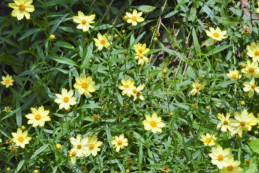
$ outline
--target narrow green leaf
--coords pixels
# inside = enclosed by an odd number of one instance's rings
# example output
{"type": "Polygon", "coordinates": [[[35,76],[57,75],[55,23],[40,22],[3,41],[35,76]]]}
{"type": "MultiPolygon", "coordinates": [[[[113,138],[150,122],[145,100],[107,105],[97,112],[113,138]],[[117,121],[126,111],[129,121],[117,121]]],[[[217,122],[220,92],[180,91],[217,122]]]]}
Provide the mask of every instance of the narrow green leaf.
{"type": "Polygon", "coordinates": [[[42,146],[37,150],[35,151],[33,155],[32,155],[30,159],[32,159],[38,155],[42,152],[47,148],[49,144],[45,144],[47,145],[42,146]]]}
{"type": "Polygon", "coordinates": [[[220,83],[215,86],[215,89],[225,88],[229,85],[237,82],[235,81],[237,80],[233,80],[231,81],[227,81],[220,83]]]}
{"type": "Polygon", "coordinates": [[[102,107],[101,107],[97,104],[85,104],[83,105],[76,109],[102,109],[102,107]]]}
{"type": "Polygon", "coordinates": [[[232,45],[222,45],[224,46],[217,47],[207,53],[206,56],[210,56],[217,53],[222,51],[230,47],[232,47],[232,45]]]}
{"type": "Polygon", "coordinates": [[[80,67],[76,64],[78,63],[76,63],[72,60],[64,57],[60,57],[56,55],[51,56],[50,58],[59,63],[64,64],[65,64],[73,66],[80,67]]]}
{"type": "Polygon", "coordinates": [[[22,126],[22,120],[21,109],[18,108],[20,108],[20,104],[19,99],[16,99],[16,109],[18,109],[18,111],[16,113],[16,122],[19,128],[20,127],[22,126]]]}
{"type": "Polygon", "coordinates": [[[233,26],[239,24],[240,24],[240,20],[229,17],[221,17],[215,16],[215,17],[219,22],[220,23],[223,25],[228,26],[233,26]]]}
{"type": "Polygon", "coordinates": [[[20,41],[35,33],[39,32],[42,30],[39,28],[35,28],[33,29],[28,30],[24,35],[23,35],[17,40],[20,41]]]}
{"type": "Polygon", "coordinates": [[[143,146],[142,142],[140,142],[139,149],[139,163],[138,164],[139,168],[141,168],[143,159],[143,146]]]}
{"type": "Polygon", "coordinates": [[[93,42],[91,42],[87,47],[85,52],[84,50],[85,54],[83,58],[82,56],[82,61],[81,68],[85,68],[89,62],[90,58],[94,55],[92,54],[93,50],[93,42]]]}
{"type": "Polygon", "coordinates": [[[12,55],[2,54],[0,56],[0,61],[1,61],[11,66],[23,66],[23,65],[19,60],[19,59],[12,55]]]}
{"type": "Polygon", "coordinates": [[[148,5],[142,5],[138,6],[131,6],[138,10],[144,12],[147,10],[149,12],[151,12],[156,9],[156,7],[148,5]]]}
{"type": "Polygon", "coordinates": [[[200,47],[196,33],[195,28],[193,28],[192,32],[194,45],[197,57],[198,56],[199,56],[200,53],[201,55],[201,51],[200,47]]]}
{"type": "Polygon", "coordinates": [[[19,45],[11,40],[6,38],[0,37],[0,40],[2,40],[11,45],[15,47],[18,47],[19,45]]]}
{"type": "Polygon", "coordinates": [[[187,147],[186,142],[185,144],[184,136],[182,136],[182,141],[184,148],[184,150],[189,161],[190,159],[191,161],[191,154],[188,148],[187,147]]]}
{"type": "Polygon", "coordinates": [[[62,18],[55,20],[57,21],[53,27],[52,28],[50,32],[50,34],[53,34],[54,32],[60,24],[62,21],[63,23],[64,18],[68,16],[70,14],[68,13],[64,15],[61,17],[62,18]]]}
{"type": "Polygon", "coordinates": [[[54,46],[67,48],[70,49],[74,49],[74,46],[67,42],[63,42],[62,41],[54,43],[54,46]]]}
{"type": "Polygon", "coordinates": [[[111,143],[112,137],[110,129],[107,123],[106,126],[106,130],[105,128],[107,137],[109,145],[112,149],[113,145],[111,143]]]}
{"type": "Polygon", "coordinates": [[[123,103],[123,99],[121,95],[118,90],[116,90],[116,94],[119,102],[121,105],[122,107],[123,103]]]}
{"type": "Polygon", "coordinates": [[[253,151],[258,154],[259,154],[259,139],[256,140],[252,142],[249,142],[248,144],[253,151]]]}
{"type": "Polygon", "coordinates": [[[15,173],[16,173],[20,170],[23,165],[25,161],[26,160],[21,160],[15,170],[15,173]]]}

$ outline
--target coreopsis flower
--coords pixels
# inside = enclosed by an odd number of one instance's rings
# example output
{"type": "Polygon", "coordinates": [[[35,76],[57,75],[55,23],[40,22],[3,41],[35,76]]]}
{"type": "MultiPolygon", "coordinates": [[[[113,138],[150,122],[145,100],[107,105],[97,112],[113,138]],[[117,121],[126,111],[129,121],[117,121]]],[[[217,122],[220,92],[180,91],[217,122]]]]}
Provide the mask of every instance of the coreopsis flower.
{"type": "Polygon", "coordinates": [[[205,85],[200,83],[197,79],[196,81],[192,83],[193,90],[192,88],[191,93],[192,97],[193,96],[197,93],[198,94],[200,94],[200,91],[205,88],[205,85]]]}
{"type": "Polygon", "coordinates": [[[121,134],[119,137],[115,136],[115,140],[114,140],[110,142],[114,145],[116,145],[112,148],[116,148],[116,152],[118,152],[121,150],[119,149],[124,149],[125,146],[128,146],[128,139],[126,138],[124,138],[124,134],[121,134]]]}
{"type": "Polygon", "coordinates": [[[235,128],[234,131],[234,133],[238,133],[241,138],[242,136],[242,132],[245,131],[251,131],[252,127],[253,126],[257,124],[258,119],[254,117],[253,113],[248,113],[247,109],[244,109],[241,114],[239,112],[235,112],[234,114],[235,120],[232,120],[230,123],[231,126],[235,128]]]}
{"type": "Polygon", "coordinates": [[[165,165],[162,169],[162,171],[168,173],[169,171],[169,170],[168,166],[165,165]]]}
{"type": "Polygon", "coordinates": [[[110,42],[111,36],[107,36],[107,33],[103,35],[102,36],[99,32],[97,35],[97,38],[94,38],[95,44],[95,45],[98,49],[99,51],[103,49],[105,46],[105,48],[109,48],[112,43],[110,42]]]}
{"type": "Polygon", "coordinates": [[[251,64],[250,61],[251,60],[247,60],[247,62],[246,67],[241,70],[244,74],[245,72],[245,76],[247,77],[251,77],[252,76],[256,78],[258,78],[259,76],[259,71],[258,62],[253,61],[251,64]]]}
{"type": "Polygon", "coordinates": [[[208,133],[207,132],[206,136],[202,134],[201,137],[203,139],[199,139],[205,144],[203,145],[214,146],[215,144],[215,140],[217,139],[215,135],[211,135],[208,133]]]}
{"type": "Polygon", "coordinates": [[[244,170],[243,169],[239,167],[240,163],[240,161],[234,161],[233,157],[232,160],[231,158],[228,162],[228,166],[227,166],[220,170],[220,173],[240,173],[244,170]]]}
{"type": "Polygon", "coordinates": [[[150,50],[149,48],[146,48],[146,44],[142,44],[138,43],[137,45],[134,45],[135,51],[135,55],[138,56],[147,54],[150,50]]]}
{"type": "Polygon", "coordinates": [[[157,117],[157,113],[153,113],[151,118],[149,115],[144,116],[147,117],[145,118],[147,119],[142,122],[144,126],[144,127],[146,130],[150,130],[154,133],[158,132],[160,133],[162,132],[162,128],[166,126],[165,125],[163,122],[161,122],[162,117],[157,117]]]}
{"type": "Polygon", "coordinates": [[[74,97],[73,96],[73,90],[70,90],[68,93],[67,90],[64,88],[62,88],[61,95],[59,94],[55,94],[58,98],[54,100],[56,103],[60,104],[59,107],[59,109],[65,108],[67,111],[70,107],[70,105],[74,105],[78,102],[76,102],[76,98],[74,97]]]}
{"type": "Polygon", "coordinates": [[[258,94],[259,92],[259,87],[255,85],[255,81],[253,77],[252,80],[249,82],[244,82],[243,85],[246,86],[242,89],[246,92],[248,92],[248,97],[251,98],[254,96],[254,92],[255,90],[258,94]]]}
{"type": "Polygon", "coordinates": [[[78,150],[75,148],[73,148],[69,151],[68,152],[71,159],[71,164],[75,164],[76,162],[77,154],[78,150]]]}
{"type": "Polygon", "coordinates": [[[221,41],[226,38],[228,37],[226,36],[225,36],[227,32],[226,30],[224,31],[220,31],[222,30],[218,27],[217,26],[216,31],[214,28],[210,27],[209,30],[205,30],[205,31],[207,35],[208,36],[215,40],[220,41],[221,41]]]}
{"type": "Polygon", "coordinates": [[[138,65],[142,66],[145,64],[143,63],[148,63],[149,61],[149,60],[146,56],[142,55],[138,55],[136,56],[135,56],[134,60],[138,60],[138,65]]]}
{"type": "Polygon", "coordinates": [[[31,137],[26,136],[28,135],[28,131],[21,132],[23,131],[19,128],[17,130],[17,133],[12,132],[11,135],[12,133],[13,138],[13,142],[16,143],[17,146],[22,146],[20,147],[25,148],[25,145],[28,144],[29,144],[29,142],[31,139],[31,137]]]}
{"type": "MultiPolygon", "coordinates": [[[[145,18],[141,17],[143,13],[141,12],[138,13],[136,9],[134,9],[132,14],[128,12],[126,12],[126,16],[128,17],[127,22],[128,23],[132,23],[133,26],[136,26],[138,22],[142,22],[145,20],[143,19],[145,18]]],[[[124,18],[125,20],[125,17],[124,18]]]]}
{"type": "Polygon", "coordinates": [[[12,86],[14,81],[12,78],[12,76],[8,75],[6,77],[2,76],[2,80],[4,81],[1,81],[1,84],[5,85],[8,89],[9,86],[12,86]]]}
{"type": "Polygon", "coordinates": [[[135,85],[134,87],[135,81],[131,81],[130,77],[129,80],[128,78],[126,82],[125,79],[122,79],[121,82],[123,84],[117,87],[121,90],[123,90],[122,92],[122,96],[123,95],[127,94],[128,97],[132,97],[130,96],[133,95],[133,89],[135,89],[135,85]]]}
{"type": "Polygon", "coordinates": [[[80,95],[85,94],[83,95],[88,96],[89,96],[90,91],[91,93],[96,91],[94,87],[93,87],[95,84],[95,82],[93,81],[91,76],[85,77],[87,76],[83,73],[81,73],[80,78],[75,77],[76,83],[74,84],[74,88],[78,89],[79,96],[80,95]]]}
{"type": "Polygon", "coordinates": [[[51,121],[51,118],[47,115],[49,114],[49,110],[44,110],[44,108],[42,105],[38,110],[35,108],[31,108],[31,111],[32,113],[26,115],[25,117],[29,119],[28,124],[32,124],[33,127],[39,126],[43,127],[44,126],[46,121],[51,121]]]}
{"type": "Polygon", "coordinates": [[[253,61],[258,61],[259,59],[259,43],[255,44],[257,43],[253,42],[252,41],[251,45],[247,45],[247,55],[253,59],[253,61]]]}
{"type": "Polygon", "coordinates": [[[144,100],[144,98],[141,94],[141,91],[144,89],[145,85],[143,84],[141,85],[140,85],[136,88],[135,88],[132,90],[134,98],[134,101],[138,98],[142,100],[144,100]]]}
{"type": "Polygon", "coordinates": [[[11,111],[11,108],[7,106],[8,107],[5,107],[4,111],[8,113],[11,111]]]}
{"type": "Polygon", "coordinates": [[[78,11],[78,16],[73,16],[73,18],[72,18],[74,22],[80,24],[77,27],[77,29],[81,29],[85,32],[89,30],[89,28],[94,28],[94,26],[89,25],[93,23],[94,23],[95,15],[95,14],[88,16],[84,15],[84,13],[80,11],[78,11]]]}
{"type": "Polygon", "coordinates": [[[233,128],[231,127],[230,123],[233,119],[228,117],[232,116],[230,115],[232,114],[228,113],[226,114],[226,118],[222,112],[221,116],[218,116],[218,117],[221,121],[217,126],[217,128],[221,128],[221,131],[226,132],[233,132],[233,128]]]}
{"type": "Polygon", "coordinates": [[[239,79],[243,76],[239,74],[241,73],[237,70],[232,70],[234,71],[229,70],[229,73],[226,74],[227,76],[235,80],[238,79],[239,79]]]}
{"type": "Polygon", "coordinates": [[[209,156],[210,156],[212,160],[212,164],[217,165],[218,168],[221,169],[229,165],[229,162],[232,158],[233,160],[233,154],[230,154],[230,148],[224,149],[223,151],[223,149],[219,144],[216,149],[216,147],[212,147],[212,153],[209,154],[209,156]]]}
{"type": "Polygon", "coordinates": [[[36,11],[35,10],[35,9],[33,5],[31,5],[33,1],[34,0],[14,0],[15,3],[9,3],[8,6],[14,9],[11,14],[13,17],[17,17],[18,20],[20,20],[24,18],[25,15],[26,19],[30,19],[30,12],[36,11]]]}
{"type": "Polygon", "coordinates": [[[88,138],[86,138],[80,139],[82,138],[81,134],[78,134],[76,137],[76,139],[72,137],[70,139],[71,144],[73,145],[73,149],[76,151],[76,155],[75,156],[79,157],[83,157],[84,155],[89,154],[88,143],[88,138]]]}
{"type": "Polygon", "coordinates": [[[95,134],[93,137],[89,136],[88,139],[87,148],[88,146],[89,153],[85,155],[88,156],[91,154],[93,155],[91,156],[96,156],[98,151],[102,150],[100,149],[102,148],[98,148],[104,143],[100,141],[99,142],[97,137],[95,134]]]}
{"type": "Polygon", "coordinates": [[[0,142],[1,144],[2,140],[0,137],[0,142]]]}

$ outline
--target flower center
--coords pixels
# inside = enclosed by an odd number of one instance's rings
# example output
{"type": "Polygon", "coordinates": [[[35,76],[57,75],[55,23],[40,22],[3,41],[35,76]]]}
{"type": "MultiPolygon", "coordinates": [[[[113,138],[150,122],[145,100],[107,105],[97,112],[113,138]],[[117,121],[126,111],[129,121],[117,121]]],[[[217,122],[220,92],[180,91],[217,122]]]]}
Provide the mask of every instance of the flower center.
{"type": "Polygon", "coordinates": [[[69,97],[64,97],[63,100],[64,102],[68,102],[69,101],[69,97]]]}
{"type": "Polygon", "coordinates": [[[124,88],[129,88],[129,85],[124,85],[124,88]]]}
{"type": "Polygon", "coordinates": [[[81,149],[81,145],[79,145],[81,144],[77,145],[77,149],[81,149]]]}
{"type": "Polygon", "coordinates": [[[227,165],[227,170],[230,171],[231,171],[235,168],[231,165],[229,165],[228,167],[227,165]]]}
{"type": "Polygon", "coordinates": [[[248,160],[247,160],[244,162],[248,165],[250,165],[250,161],[248,160]]]}
{"type": "Polygon", "coordinates": [[[197,89],[201,89],[200,88],[198,85],[194,87],[197,89]]]}
{"type": "Polygon", "coordinates": [[[86,22],[86,20],[84,19],[80,22],[83,24],[87,23],[86,22]]]}
{"type": "Polygon", "coordinates": [[[210,139],[212,138],[206,138],[205,142],[206,140],[206,143],[208,143],[213,140],[210,139]]]}
{"type": "Polygon", "coordinates": [[[85,82],[84,82],[81,84],[82,88],[87,88],[88,84],[85,82]]]}
{"type": "Polygon", "coordinates": [[[41,116],[42,115],[39,114],[35,115],[35,119],[38,120],[42,119],[41,118],[41,116]]]}
{"type": "Polygon", "coordinates": [[[90,149],[94,149],[95,145],[94,144],[90,144],[90,149]]]}
{"type": "Polygon", "coordinates": [[[228,121],[225,120],[223,124],[226,125],[228,125],[228,121]]]}
{"type": "Polygon", "coordinates": [[[20,4],[19,8],[20,10],[24,10],[25,9],[25,5],[24,4],[20,4]]]}
{"type": "Polygon", "coordinates": [[[100,42],[101,44],[105,44],[105,40],[101,40],[100,42]]]}
{"type": "Polygon", "coordinates": [[[248,70],[251,74],[252,73],[254,72],[254,68],[253,67],[249,67],[248,70]]]}
{"type": "Polygon", "coordinates": [[[223,160],[224,158],[225,157],[221,154],[219,154],[217,158],[219,161],[223,160]]]}
{"type": "Polygon", "coordinates": [[[142,49],[139,49],[139,53],[142,54],[143,53],[142,49]]]}
{"type": "Polygon", "coordinates": [[[241,122],[240,124],[241,126],[245,126],[245,122],[241,122]]]}
{"type": "Polygon", "coordinates": [[[138,91],[135,89],[133,89],[133,93],[136,93],[138,91]]]}
{"type": "Polygon", "coordinates": [[[219,33],[215,32],[214,34],[213,32],[213,36],[217,38],[221,37],[220,36],[219,33]]]}
{"type": "Polygon", "coordinates": [[[21,142],[25,141],[24,140],[24,138],[25,137],[22,136],[18,137],[18,141],[21,142]]]}
{"type": "Polygon", "coordinates": [[[132,21],[137,21],[137,17],[135,16],[133,16],[131,17],[132,21]]]}
{"type": "Polygon", "coordinates": [[[253,85],[250,87],[254,89],[256,86],[257,85],[253,85]]]}
{"type": "Polygon", "coordinates": [[[119,139],[117,142],[118,145],[121,145],[122,143],[121,139],[120,141],[119,139]]]}
{"type": "Polygon", "coordinates": [[[9,78],[8,80],[7,78],[5,81],[6,84],[9,84],[10,82],[9,78]]]}
{"type": "Polygon", "coordinates": [[[157,124],[156,121],[151,121],[150,124],[152,127],[156,127],[157,124]]]}
{"type": "Polygon", "coordinates": [[[232,74],[232,78],[236,78],[238,76],[236,74],[232,74]]]}
{"type": "Polygon", "coordinates": [[[145,58],[141,55],[140,58],[141,59],[145,58]]]}
{"type": "Polygon", "coordinates": [[[74,152],[72,152],[71,155],[74,156],[77,154],[74,152]]]}
{"type": "Polygon", "coordinates": [[[259,55],[259,51],[257,50],[254,52],[256,56],[259,55]]]}

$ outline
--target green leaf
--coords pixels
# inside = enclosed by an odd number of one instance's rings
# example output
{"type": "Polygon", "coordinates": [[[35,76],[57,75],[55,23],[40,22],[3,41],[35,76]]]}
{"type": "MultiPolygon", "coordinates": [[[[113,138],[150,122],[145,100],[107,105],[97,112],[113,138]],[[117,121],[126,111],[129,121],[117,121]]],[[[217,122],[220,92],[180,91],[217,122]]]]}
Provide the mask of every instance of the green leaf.
{"type": "Polygon", "coordinates": [[[78,63],[76,63],[72,60],[68,58],[62,57],[56,56],[58,55],[54,55],[50,57],[50,58],[59,63],[64,64],[70,65],[73,66],[80,67],[76,64],[78,63]]]}
{"type": "Polygon", "coordinates": [[[22,120],[21,109],[18,108],[20,108],[20,104],[19,99],[16,99],[16,109],[18,109],[18,111],[16,113],[16,122],[19,128],[20,127],[22,126],[22,120]]]}
{"type": "Polygon", "coordinates": [[[209,56],[215,54],[224,50],[230,47],[232,47],[232,45],[222,45],[224,46],[217,47],[207,53],[206,56],[209,56]]]}
{"type": "Polygon", "coordinates": [[[139,163],[138,164],[139,168],[141,168],[143,159],[143,147],[142,149],[143,145],[141,141],[140,140],[139,151],[139,163]]]}
{"type": "Polygon", "coordinates": [[[188,0],[184,0],[182,1],[175,6],[174,11],[175,11],[182,5],[190,1],[188,0]]]}
{"type": "Polygon", "coordinates": [[[200,47],[196,33],[195,28],[193,28],[192,32],[194,45],[196,53],[196,55],[197,55],[201,54],[201,50],[200,47]]]}
{"type": "Polygon", "coordinates": [[[144,12],[145,12],[146,9],[148,12],[151,12],[156,9],[156,7],[148,5],[142,5],[138,6],[131,6],[138,10],[144,12]]]}
{"type": "Polygon", "coordinates": [[[54,43],[54,46],[67,48],[70,49],[74,49],[74,46],[67,42],[58,42],[54,43]]]}
{"type": "Polygon", "coordinates": [[[97,104],[85,104],[83,105],[76,109],[102,109],[102,107],[101,107],[97,104]]]}
{"type": "Polygon", "coordinates": [[[85,68],[89,62],[90,58],[94,55],[92,54],[93,50],[93,42],[91,42],[87,47],[85,52],[84,50],[85,54],[83,58],[82,56],[82,61],[81,68],[85,68]]]}
{"type": "Polygon", "coordinates": [[[62,18],[55,20],[57,21],[53,27],[52,28],[50,32],[50,35],[54,33],[54,32],[60,24],[62,21],[63,23],[64,18],[68,16],[70,14],[68,13],[64,15],[61,17],[62,18]]]}
{"type": "Polygon", "coordinates": [[[33,29],[28,30],[24,35],[23,35],[17,40],[20,41],[35,33],[39,32],[42,30],[39,28],[35,28],[33,29]]]}
{"type": "Polygon", "coordinates": [[[21,160],[15,170],[15,173],[16,173],[20,170],[23,165],[25,161],[26,160],[21,160]]]}
{"type": "Polygon", "coordinates": [[[108,125],[106,123],[106,130],[105,128],[106,132],[106,133],[108,141],[110,147],[112,148],[113,146],[111,143],[112,137],[110,129],[108,125]]]}
{"type": "Polygon", "coordinates": [[[229,85],[237,82],[235,81],[237,80],[232,80],[234,81],[227,81],[220,83],[219,84],[215,86],[215,89],[225,88],[229,85]]]}
{"type": "Polygon", "coordinates": [[[203,42],[202,47],[204,46],[208,46],[207,47],[215,44],[217,41],[211,38],[208,38],[207,40],[203,42]]]}
{"type": "Polygon", "coordinates": [[[32,155],[30,159],[32,159],[42,152],[47,148],[49,144],[45,144],[47,145],[42,146],[37,150],[35,151],[33,155],[32,155]]]}
{"type": "Polygon", "coordinates": [[[215,17],[219,22],[220,23],[223,25],[228,26],[234,26],[235,25],[240,24],[240,20],[228,17],[221,17],[215,16],[215,17]]]}
{"type": "Polygon", "coordinates": [[[118,165],[118,166],[122,172],[126,172],[125,171],[124,167],[118,159],[115,159],[115,160],[118,165]]]}
{"type": "Polygon", "coordinates": [[[252,142],[249,142],[248,144],[253,151],[258,154],[259,154],[259,139],[256,140],[252,142]]]}
{"type": "Polygon", "coordinates": [[[190,159],[191,161],[191,154],[188,148],[187,147],[186,143],[184,139],[184,136],[182,136],[182,141],[186,155],[189,161],[190,159]]]}
{"type": "Polygon", "coordinates": [[[18,60],[20,59],[18,59],[14,56],[13,55],[1,54],[0,57],[0,61],[1,61],[11,66],[23,66],[23,64],[18,60]]]}
{"type": "Polygon", "coordinates": [[[123,99],[121,95],[117,89],[116,92],[117,98],[119,102],[121,105],[122,107],[123,103],[123,99]]]}
{"type": "Polygon", "coordinates": [[[15,47],[16,47],[20,46],[11,40],[6,38],[0,37],[0,40],[2,40],[11,45],[15,47]]]}

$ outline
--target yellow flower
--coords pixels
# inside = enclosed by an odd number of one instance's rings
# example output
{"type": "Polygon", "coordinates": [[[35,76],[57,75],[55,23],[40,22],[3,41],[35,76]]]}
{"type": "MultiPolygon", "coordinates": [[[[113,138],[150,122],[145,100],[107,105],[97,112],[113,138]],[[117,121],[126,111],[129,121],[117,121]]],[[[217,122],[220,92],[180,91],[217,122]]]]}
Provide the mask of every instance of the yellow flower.
{"type": "Polygon", "coordinates": [[[76,137],[76,139],[72,137],[70,139],[71,144],[73,145],[73,149],[76,151],[76,155],[75,156],[79,157],[83,157],[84,155],[89,154],[88,143],[88,138],[83,138],[81,141],[81,134],[78,134],[76,137]]]}
{"type": "Polygon", "coordinates": [[[258,119],[254,117],[253,113],[249,113],[248,115],[247,109],[244,109],[241,114],[239,112],[235,112],[234,114],[235,118],[235,120],[232,120],[230,123],[230,125],[234,127],[235,129],[234,128],[234,133],[238,133],[241,138],[242,136],[242,132],[245,131],[251,131],[252,127],[253,126],[257,124],[258,119]]]}
{"type": "Polygon", "coordinates": [[[212,164],[217,165],[218,168],[221,169],[229,165],[229,162],[232,158],[233,160],[233,154],[230,154],[230,148],[226,149],[223,150],[221,146],[218,145],[217,148],[213,147],[212,148],[212,153],[209,154],[209,156],[210,156],[212,160],[212,164]]]}
{"type": "Polygon", "coordinates": [[[206,136],[202,134],[201,137],[203,139],[199,139],[205,144],[203,145],[214,146],[215,144],[215,140],[218,139],[214,136],[216,135],[211,135],[208,133],[207,132],[206,136]]]}
{"type": "Polygon", "coordinates": [[[124,134],[121,134],[119,137],[115,136],[115,140],[114,140],[110,142],[114,145],[116,145],[112,148],[116,148],[116,152],[118,152],[121,150],[119,149],[124,149],[125,146],[128,146],[128,139],[126,138],[124,138],[124,134]]]}
{"type": "Polygon", "coordinates": [[[95,14],[89,16],[85,16],[83,12],[79,11],[78,12],[78,16],[73,16],[73,20],[75,23],[79,23],[79,26],[78,24],[77,29],[81,29],[85,32],[89,30],[89,28],[94,28],[94,26],[89,25],[95,22],[93,21],[95,18],[95,14]]]}
{"type": "Polygon", "coordinates": [[[25,15],[26,19],[30,19],[30,13],[28,12],[33,12],[35,9],[33,5],[31,5],[33,1],[34,0],[14,0],[15,3],[9,3],[8,6],[14,9],[11,14],[13,17],[17,17],[18,20],[20,20],[24,18],[25,15]]]}
{"type": "Polygon", "coordinates": [[[29,144],[29,142],[31,139],[31,137],[27,137],[28,131],[21,132],[23,131],[19,128],[17,129],[17,133],[12,132],[13,140],[13,142],[15,142],[17,146],[22,146],[20,147],[25,148],[25,145],[28,144],[29,144]]]}
{"type": "Polygon", "coordinates": [[[258,63],[254,61],[251,63],[250,64],[250,60],[247,60],[247,64],[246,67],[241,70],[244,74],[245,72],[246,77],[249,77],[254,76],[252,77],[258,78],[259,76],[259,72],[258,63]]]}
{"type": "Polygon", "coordinates": [[[227,166],[220,170],[220,173],[240,173],[244,170],[242,168],[238,167],[240,165],[240,161],[234,161],[234,159],[230,159],[228,162],[228,166],[227,166]]]}
{"type": "Polygon", "coordinates": [[[243,76],[242,75],[241,76],[238,70],[232,70],[234,71],[229,70],[229,74],[228,72],[226,75],[231,78],[237,80],[235,79],[239,79],[243,76]]]}
{"type": "Polygon", "coordinates": [[[144,126],[144,127],[146,130],[150,130],[154,133],[158,132],[160,133],[162,132],[162,128],[166,126],[165,125],[163,122],[161,122],[162,117],[157,117],[157,113],[153,113],[151,118],[149,115],[144,116],[147,117],[145,118],[147,119],[142,122],[144,126]]]}
{"type": "Polygon", "coordinates": [[[210,27],[209,30],[205,30],[205,31],[207,35],[208,36],[215,40],[220,41],[226,38],[228,37],[226,36],[225,36],[227,32],[225,29],[225,31],[221,31],[220,28],[217,27],[216,30],[214,28],[210,27]]]}
{"type": "Polygon", "coordinates": [[[132,90],[134,98],[134,101],[138,98],[142,100],[144,100],[144,98],[141,94],[141,91],[144,89],[145,85],[143,84],[137,87],[138,88],[133,88],[132,90]]]}
{"type": "Polygon", "coordinates": [[[102,50],[104,48],[102,47],[109,48],[112,43],[110,42],[109,42],[111,38],[111,36],[107,36],[107,33],[103,35],[102,36],[99,32],[97,35],[97,38],[94,38],[95,44],[96,47],[97,45],[98,50],[102,50]]]}
{"type": "Polygon", "coordinates": [[[128,97],[132,97],[130,96],[133,95],[133,89],[135,89],[135,85],[134,87],[135,81],[131,81],[130,77],[126,82],[125,79],[122,79],[121,82],[123,84],[117,87],[121,90],[124,90],[122,91],[122,95],[128,94],[127,95],[128,97]]]}
{"type": "Polygon", "coordinates": [[[95,92],[95,88],[93,87],[95,83],[96,82],[92,81],[92,77],[90,76],[89,75],[86,79],[86,75],[83,73],[81,73],[80,78],[77,78],[76,76],[76,83],[74,84],[74,88],[78,89],[79,96],[80,95],[85,94],[83,95],[88,96],[89,96],[90,91],[91,92],[95,92]]]}
{"type": "Polygon", "coordinates": [[[5,107],[4,111],[6,112],[10,112],[11,110],[11,108],[7,106],[8,107],[5,107]]]}
{"type": "Polygon", "coordinates": [[[258,94],[259,92],[259,87],[255,85],[255,81],[253,77],[252,80],[249,82],[244,82],[243,85],[246,86],[242,89],[246,92],[248,92],[248,97],[251,98],[254,96],[254,92],[255,90],[258,94]]]}
{"type": "Polygon", "coordinates": [[[51,36],[50,34],[50,39],[54,40],[56,38],[54,34],[52,34],[51,36]]]}
{"type": "Polygon", "coordinates": [[[259,43],[257,43],[257,46],[255,42],[252,42],[250,46],[248,44],[247,47],[247,55],[252,58],[253,58],[253,61],[258,61],[259,59],[259,43]]]}
{"type": "Polygon", "coordinates": [[[138,43],[137,45],[134,45],[135,51],[136,52],[135,55],[139,55],[138,56],[147,54],[150,50],[149,48],[146,48],[146,44],[142,44],[138,43]]]}
{"type": "Polygon", "coordinates": [[[98,151],[102,150],[100,149],[102,148],[98,148],[104,143],[100,141],[98,141],[96,134],[95,136],[91,137],[89,135],[88,139],[88,143],[87,146],[89,150],[89,153],[85,155],[88,156],[91,154],[93,155],[91,156],[96,156],[98,151]]]}
{"type": "Polygon", "coordinates": [[[70,108],[70,105],[74,105],[78,102],[76,102],[76,98],[74,97],[73,96],[73,90],[70,90],[68,93],[67,90],[64,88],[62,88],[61,95],[59,94],[54,94],[59,98],[55,99],[56,104],[57,103],[60,104],[59,107],[59,109],[65,108],[66,110],[70,108]]]}
{"type": "Polygon", "coordinates": [[[13,81],[12,76],[8,75],[6,77],[2,76],[2,80],[4,80],[0,83],[6,86],[8,89],[8,87],[13,85],[14,79],[13,81]]]}
{"type": "Polygon", "coordinates": [[[71,164],[75,164],[76,162],[77,153],[77,149],[75,148],[73,148],[69,151],[68,152],[71,159],[71,164]]]}
{"type": "Polygon", "coordinates": [[[227,113],[226,118],[223,114],[223,112],[220,117],[218,117],[221,121],[217,126],[217,128],[221,128],[221,131],[226,132],[233,132],[233,128],[230,126],[230,122],[234,119],[231,118],[231,119],[228,118],[232,115],[229,113],[227,113]]]}
{"type": "Polygon", "coordinates": [[[197,79],[196,81],[192,83],[193,90],[192,88],[191,94],[193,97],[196,93],[199,94],[200,94],[200,91],[205,88],[205,85],[204,84],[200,84],[200,83],[197,79]]]}
{"type": "Polygon", "coordinates": [[[139,12],[139,14],[135,8],[132,14],[127,12],[126,13],[127,18],[128,16],[127,23],[132,23],[133,26],[136,26],[137,24],[137,22],[143,22],[144,20],[143,16],[142,18],[141,15],[142,17],[142,12],[139,12]]]}
{"type": "Polygon", "coordinates": [[[49,114],[49,110],[44,110],[44,108],[42,105],[38,110],[35,108],[31,108],[31,112],[32,112],[31,114],[27,114],[25,117],[29,119],[28,124],[32,124],[33,127],[39,126],[43,127],[44,126],[46,121],[51,121],[51,118],[47,115],[49,114]]]}

